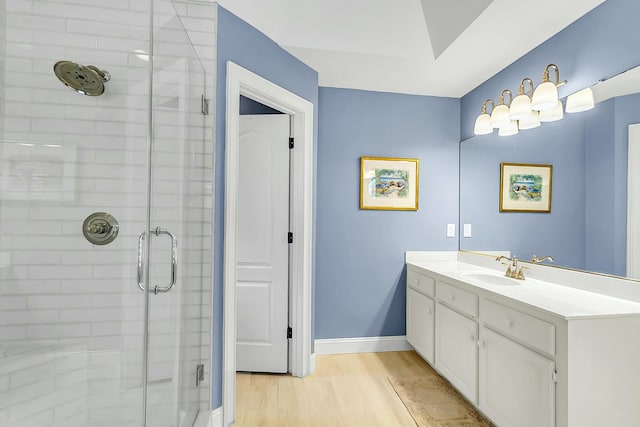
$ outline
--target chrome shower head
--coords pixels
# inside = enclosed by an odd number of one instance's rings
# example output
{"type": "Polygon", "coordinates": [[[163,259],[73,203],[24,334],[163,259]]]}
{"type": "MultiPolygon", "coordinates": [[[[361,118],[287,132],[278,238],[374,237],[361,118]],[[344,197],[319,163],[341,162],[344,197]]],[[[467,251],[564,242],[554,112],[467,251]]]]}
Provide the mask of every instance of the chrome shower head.
{"type": "Polygon", "coordinates": [[[69,61],[59,61],[53,66],[54,72],[61,82],[79,93],[90,96],[98,96],[103,94],[105,89],[104,83],[110,80],[110,73],[103,71],[92,65],[85,66],[69,61]]]}

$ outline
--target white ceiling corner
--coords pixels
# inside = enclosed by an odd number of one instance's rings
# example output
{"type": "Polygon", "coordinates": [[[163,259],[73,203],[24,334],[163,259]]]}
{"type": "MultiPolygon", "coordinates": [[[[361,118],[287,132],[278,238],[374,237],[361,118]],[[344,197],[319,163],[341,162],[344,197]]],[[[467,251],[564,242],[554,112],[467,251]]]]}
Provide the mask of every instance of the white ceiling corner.
{"type": "Polygon", "coordinates": [[[435,58],[439,57],[464,31],[494,0],[477,0],[473,1],[463,0],[421,0],[423,12],[429,33],[433,52],[435,58]]]}
{"type": "MultiPolygon", "coordinates": [[[[440,96],[461,97],[604,1],[600,0],[538,0],[535,5],[514,0],[407,0],[390,2],[385,0],[219,0],[220,4],[261,31],[299,59],[318,71],[321,86],[440,96]]],[[[558,59],[548,58],[552,63],[558,59]]]]}

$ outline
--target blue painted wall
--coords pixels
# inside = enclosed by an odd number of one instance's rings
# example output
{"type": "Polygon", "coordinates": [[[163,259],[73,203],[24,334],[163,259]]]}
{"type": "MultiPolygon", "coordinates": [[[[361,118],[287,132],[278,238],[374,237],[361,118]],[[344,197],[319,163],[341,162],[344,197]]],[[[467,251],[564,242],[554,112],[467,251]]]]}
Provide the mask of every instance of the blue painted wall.
{"type": "Polygon", "coordinates": [[[446,239],[446,223],[458,223],[458,177],[459,99],[451,99],[320,87],[319,114],[316,271],[315,303],[316,313],[316,338],[333,338],[399,335],[405,334],[405,292],[404,251],[409,250],[457,250],[457,239],[446,239]],[[359,209],[360,156],[419,158],[420,162],[419,211],[376,211],[359,209]]]}
{"type": "Polygon", "coordinates": [[[595,109],[584,113],[585,125],[586,168],[585,185],[588,190],[586,194],[585,219],[585,268],[595,271],[613,274],[615,270],[613,256],[615,249],[615,245],[612,232],[615,224],[615,212],[614,207],[615,201],[614,182],[615,160],[614,142],[615,128],[615,100],[610,100],[597,105],[595,109]]]}
{"type": "Polygon", "coordinates": [[[593,84],[603,78],[609,77],[640,64],[640,32],[638,28],[637,18],[640,14],[640,2],[636,0],[608,0],[544,43],[527,54],[463,97],[461,107],[461,135],[463,140],[473,136],[473,127],[475,119],[480,112],[482,103],[487,97],[496,100],[501,90],[507,88],[516,94],[521,80],[525,77],[531,77],[536,83],[540,82],[543,70],[548,63],[555,63],[559,66],[561,79],[568,79],[568,84],[560,89],[560,95],[565,96],[593,84]]]}
{"type": "Polygon", "coordinates": [[[240,106],[239,104],[240,115],[257,115],[280,114],[284,114],[279,111],[244,96],[240,96],[240,106]]]}
{"type": "Polygon", "coordinates": [[[225,154],[226,70],[227,61],[231,61],[314,103],[315,122],[317,134],[318,76],[315,71],[291,55],[266,36],[222,7],[218,7],[217,61],[216,126],[215,177],[214,275],[213,314],[212,399],[212,407],[217,409],[222,403],[222,344],[223,290],[224,218],[225,154]]]}

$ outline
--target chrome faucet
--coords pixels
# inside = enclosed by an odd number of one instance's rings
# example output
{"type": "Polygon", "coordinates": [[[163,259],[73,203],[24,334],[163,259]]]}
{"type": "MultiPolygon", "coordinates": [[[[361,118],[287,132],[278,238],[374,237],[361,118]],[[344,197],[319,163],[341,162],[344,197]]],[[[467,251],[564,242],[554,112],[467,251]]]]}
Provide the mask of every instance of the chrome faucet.
{"type": "Polygon", "coordinates": [[[521,280],[525,280],[524,271],[527,267],[520,266],[517,256],[514,255],[511,259],[505,256],[500,256],[496,258],[497,261],[501,261],[504,259],[510,262],[505,265],[507,265],[507,269],[505,273],[505,277],[521,280]]]}

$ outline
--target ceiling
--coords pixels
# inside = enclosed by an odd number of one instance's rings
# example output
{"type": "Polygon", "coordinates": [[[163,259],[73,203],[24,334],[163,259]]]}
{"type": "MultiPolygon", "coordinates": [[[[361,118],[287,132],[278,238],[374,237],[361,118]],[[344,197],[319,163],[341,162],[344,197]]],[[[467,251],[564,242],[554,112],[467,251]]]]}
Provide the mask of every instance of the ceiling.
{"type": "Polygon", "coordinates": [[[439,96],[461,97],[604,1],[600,0],[539,0],[525,3],[519,0],[229,0],[218,0],[222,6],[261,31],[299,59],[318,71],[320,86],[439,96]]]}

